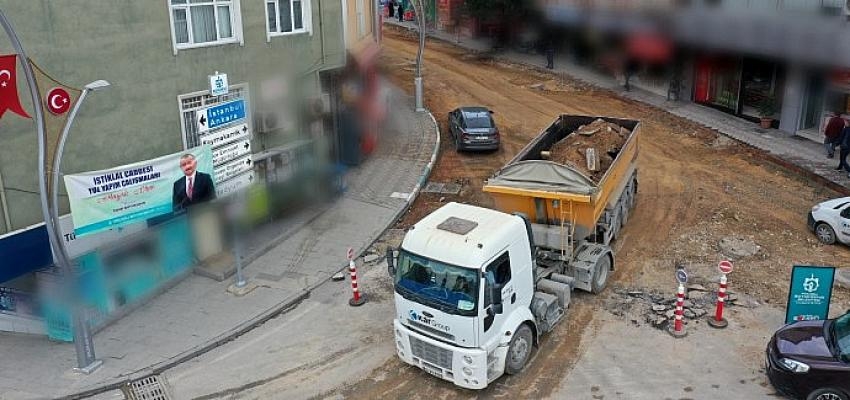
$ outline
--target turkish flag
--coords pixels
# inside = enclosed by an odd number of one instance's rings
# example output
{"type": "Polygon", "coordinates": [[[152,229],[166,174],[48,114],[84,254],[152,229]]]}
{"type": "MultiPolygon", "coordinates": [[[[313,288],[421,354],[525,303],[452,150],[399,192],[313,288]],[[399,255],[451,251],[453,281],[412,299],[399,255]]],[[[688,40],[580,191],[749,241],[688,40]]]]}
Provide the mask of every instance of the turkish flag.
{"type": "Polygon", "coordinates": [[[16,59],[17,55],[4,55],[0,56],[0,119],[7,109],[25,118],[31,118],[24,110],[20,102],[16,85],[16,59]]]}

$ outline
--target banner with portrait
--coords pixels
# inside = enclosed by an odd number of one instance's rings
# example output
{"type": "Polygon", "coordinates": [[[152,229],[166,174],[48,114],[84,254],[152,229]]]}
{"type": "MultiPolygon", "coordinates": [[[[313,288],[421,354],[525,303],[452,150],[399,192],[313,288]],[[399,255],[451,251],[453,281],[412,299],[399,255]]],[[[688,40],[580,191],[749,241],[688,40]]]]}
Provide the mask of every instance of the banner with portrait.
{"type": "Polygon", "coordinates": [[[181,152],[149,160],[108,169],[63,176],[70,203],[75,235],[80,236],[183,210],[192,205],[215,199],[213,159],[210,146],[204,145],[181,152]]]}

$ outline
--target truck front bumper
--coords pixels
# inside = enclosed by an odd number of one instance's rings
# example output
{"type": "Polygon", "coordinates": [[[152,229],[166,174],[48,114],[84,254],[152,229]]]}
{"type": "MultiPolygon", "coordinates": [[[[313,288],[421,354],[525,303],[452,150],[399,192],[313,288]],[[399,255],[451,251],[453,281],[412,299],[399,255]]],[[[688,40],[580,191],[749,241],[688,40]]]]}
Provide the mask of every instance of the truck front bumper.
{"type": "Polygon", "coordinates": [[[398,357],[405,362],[421,369],[437,377],[451,382],[458,386],[470,389],[483,389],[488,385],[487,374],[488,359],[486,350],[475,348],[463,348],[442,342],[421,334],[408,328],[395,319],[394,324],[394,331],[398,357]]]}

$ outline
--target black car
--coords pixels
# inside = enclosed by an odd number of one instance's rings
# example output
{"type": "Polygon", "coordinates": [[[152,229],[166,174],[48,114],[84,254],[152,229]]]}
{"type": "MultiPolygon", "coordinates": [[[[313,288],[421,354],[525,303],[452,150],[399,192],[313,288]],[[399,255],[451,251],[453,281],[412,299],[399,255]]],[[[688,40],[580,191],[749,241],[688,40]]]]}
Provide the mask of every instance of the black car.
{"type": "Polygon", "coordinates": [[[802,321],[787,325],[777,331],[773,336],[766,349],[766,369],[770,382],[778,392],[795,399],[818,400],[850,400],[850,310],[848,313],[836,319],[821,321],[802,321]]]}
{"type": "Polygon", "coordinates": [[[492,117],[493,112],[484,107],[460,107],[450,112],[448,116],[449,131],[455,143],[456,151],[469,150],[495,150],[499,148],[500,144],[500,136],[499,131],[492,117]]]}

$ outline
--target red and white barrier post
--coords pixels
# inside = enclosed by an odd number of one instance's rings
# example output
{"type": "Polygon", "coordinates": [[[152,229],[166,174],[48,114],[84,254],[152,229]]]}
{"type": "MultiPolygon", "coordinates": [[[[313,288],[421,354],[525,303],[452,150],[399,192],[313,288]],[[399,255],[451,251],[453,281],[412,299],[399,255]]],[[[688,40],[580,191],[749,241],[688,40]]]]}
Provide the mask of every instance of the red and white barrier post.
{"type": "Polygon", "coordinates": [[[687,333],[684,328],[683,321],[684,313],[685,288],[684,284],[686,283],[688,278],[687,274],[683,268],[681,268],[676,270],[676,276],[678,283],[676,306],[674,317],[674,323],[672,329],[668,328],[668,332],[673,336],[677,338],[685,337],[687,333]]]}
{"type": "Polygon", "coordinates": [[[707,321],[709,325],[715,328],[724,328],[728,326],[728,321],[723,316],[723,309],[726,298],[727,284],[727,274],[732,272],[733,267],[731,262],[723,260],[719,264],[719,269],[722,274],[720,280],[715,316],[707,321]]]}
{"type": "Polygon", "coordinates": [[[352,248],[349,248],[347,254],[349,262],[349,273],[350,273],[353,296],[349,301],[349,306],[359,306],[365,303],[365,297],[359,292],[357,280],[356,267],[354,259],[354,252],[352,248]]]}

